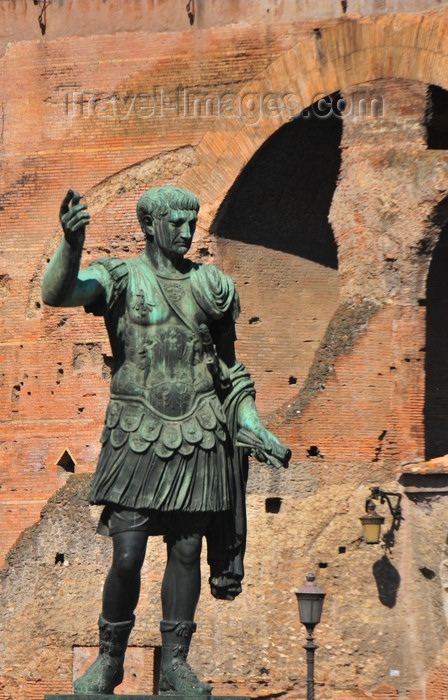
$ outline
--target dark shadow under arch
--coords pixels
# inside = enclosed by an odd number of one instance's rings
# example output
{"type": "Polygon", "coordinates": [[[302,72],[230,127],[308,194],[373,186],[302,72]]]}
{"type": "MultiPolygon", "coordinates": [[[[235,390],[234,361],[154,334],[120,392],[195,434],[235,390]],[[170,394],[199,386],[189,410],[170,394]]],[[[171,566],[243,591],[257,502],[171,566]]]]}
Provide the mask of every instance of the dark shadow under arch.
{"type": "Polygon", "coordinates": [[[223,238],[259,245],[289,253],[314,261],[330,268],[337,269],[337,250],[328,216],[341,162],[340,143],[342,132],[342,121],[335,106],[340,98],[339,92],[331,96],[332,107],[326,110],[325,116],[319,116],[317,109],[311,108],[280,128],[261,146],[241,172],[227,194],[217,213],[211,228],[212,233],[223,238]]]}
{"type": "Polygon", "coordinates": [[[427,135],[427,143],[428,149],[443,150],[448,150],[448,91],[436,85],[429,85],[427,99],[427,107],[425,119],[425,124],[427,135]]]}
{"type": "Polygon", "coordinates": [[[434,223],[442,226],[438,242],[433,252],[427,280],[426,348],[425,371],[426,382],[425,391],[424,421],[425,425],[425,455],[427,460],[448,453],[448,221],[448,196],[437,207],[433,217],[434,223]]]}

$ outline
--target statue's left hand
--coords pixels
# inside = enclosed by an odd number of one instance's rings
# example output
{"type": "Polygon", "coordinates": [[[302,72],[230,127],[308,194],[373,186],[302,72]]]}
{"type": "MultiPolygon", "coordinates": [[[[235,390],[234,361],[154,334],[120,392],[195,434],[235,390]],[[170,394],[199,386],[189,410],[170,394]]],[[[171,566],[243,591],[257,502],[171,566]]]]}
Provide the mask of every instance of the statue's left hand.
{"type": "Polygon", "coordinates": [[[282,467],[287,468],[292,452],[261,424],[257,428],[256,434],[253,430],[243,427],[239,429],[236,442],[237,446],[249,448],[256,459],[278,468],[282,467]]]}

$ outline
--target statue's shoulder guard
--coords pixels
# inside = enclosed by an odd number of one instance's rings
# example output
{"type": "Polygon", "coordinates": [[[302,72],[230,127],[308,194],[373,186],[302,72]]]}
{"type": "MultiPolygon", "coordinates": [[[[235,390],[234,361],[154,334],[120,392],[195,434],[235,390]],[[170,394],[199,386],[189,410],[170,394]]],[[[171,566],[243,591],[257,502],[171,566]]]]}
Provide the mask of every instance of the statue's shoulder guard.
{"type": "Polygon", "coordinates": [[[86,311],[95,315],[104,315],[112,310],[127,287],[129,273],[126,261],[112,257],[101,257],[90,263],[87,267],[93,269],[98,268],[107,274],[108,284],[106,289],[105,298],[90,305],[85,307],[86,311]]]}
{"type": "Polygon", "coordinates": [[[192,266],[191,279],[192,290],[196,301],[203,310],[213,319],[219,319],[223,317],[229,310],[234,321],[237,319],[240,313],[240,304],[239,297],[232,278],[224,273],[215,266],[211,264],[195,264],[192,266]]]}

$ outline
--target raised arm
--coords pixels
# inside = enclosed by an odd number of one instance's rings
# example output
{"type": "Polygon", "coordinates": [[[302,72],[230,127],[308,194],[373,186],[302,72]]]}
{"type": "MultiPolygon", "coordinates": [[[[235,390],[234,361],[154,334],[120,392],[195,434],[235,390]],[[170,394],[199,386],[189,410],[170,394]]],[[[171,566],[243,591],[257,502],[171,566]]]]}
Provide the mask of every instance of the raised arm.
{"type": "Polygon", "coordinates": [[[81,198],[78,192],[69,190],[60,207],[60,220],[64,233],[64,237],[52,258],[44,275],[42,286],[42,298],[44,303],[51,306],[79,306],[91,304],[104,293],[104,288],[99,278],[89,271],[79,271],[83,245],[85,238],[85,228],[89,224],[90,216],[87,210],[87,205],[79,203],[81,198]]]}

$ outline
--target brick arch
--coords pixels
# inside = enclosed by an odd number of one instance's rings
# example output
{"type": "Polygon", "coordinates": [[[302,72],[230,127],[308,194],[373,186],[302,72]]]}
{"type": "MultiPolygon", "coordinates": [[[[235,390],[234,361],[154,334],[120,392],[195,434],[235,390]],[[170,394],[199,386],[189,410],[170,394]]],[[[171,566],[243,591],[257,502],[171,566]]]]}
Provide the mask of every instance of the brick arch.
{"type": "MultiPolygon", "coordinates": [[[[238,95],[253,93],[258,95],[295,93],[300,101],[302,108],[309,106],[318,94],[326,95],[361,83],[387,78],[401,78],[435,84],[448,89],[448,49],[446,45],[446,21],[448,13],[432,12],[425,15],[381,16],[353,20],[345,18],[325,24],[321,29],[310,27],[309,34],[293,48],[285,52],[254,79],[245,84],[238,95]]],[[[240,119],[230,119],[224,116],[217,118],[213,126],[202,139],[197,149],[197,166],[190,169],[180,178],[180,184],[194,191],[202,202],[202,224],[208,229],[221,197],[229,188],[244,165],[267,138],[291,116],[283,113],[278,116],[263,117],[257,125],[246,124],[240,119]]]]}

